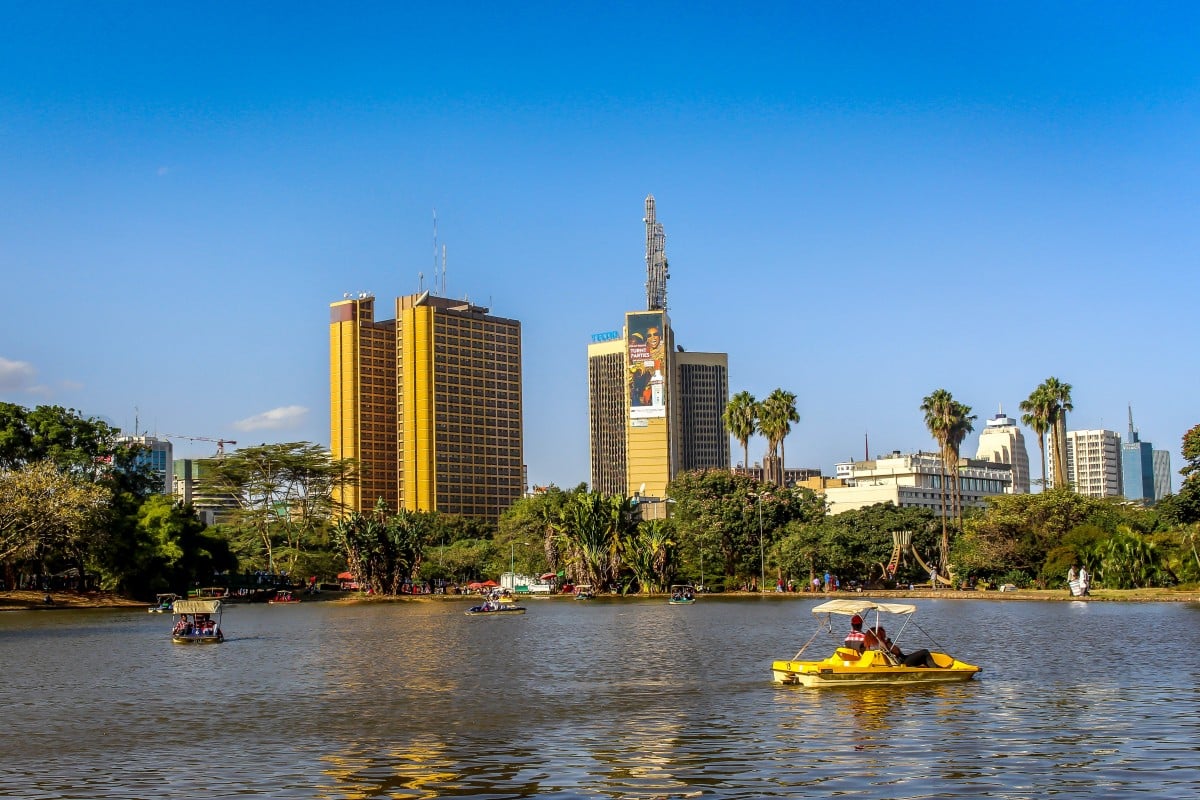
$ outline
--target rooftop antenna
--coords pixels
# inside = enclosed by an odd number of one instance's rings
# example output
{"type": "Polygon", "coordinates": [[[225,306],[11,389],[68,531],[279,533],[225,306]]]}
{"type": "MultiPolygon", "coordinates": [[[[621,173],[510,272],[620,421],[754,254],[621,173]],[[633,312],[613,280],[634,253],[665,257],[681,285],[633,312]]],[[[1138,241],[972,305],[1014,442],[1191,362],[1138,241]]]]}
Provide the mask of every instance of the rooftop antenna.
{"type": "Polygon", "coordinates": [[[648,310],[667,310],[667,296],[668,264],[665,254],[665,236],[662,224],[656,221],[656,211],[654,195],[647,195],[645,202],[646,250],[647,280],[646,285],[648,310]]]}
{"type": "Polygon", "coordinates": [[[433,278],[432,287],[435,292],[439,292],[438,271],[438,233],[436,209],[433,209],[433,278]]]}
{"type": "Polygon", "coordinates": [[[448,296],[447,291],[446,278],[447,270],[446,247],[443,243],[442,248],[442,289],[441,293],[443,297],[448,296]]]}

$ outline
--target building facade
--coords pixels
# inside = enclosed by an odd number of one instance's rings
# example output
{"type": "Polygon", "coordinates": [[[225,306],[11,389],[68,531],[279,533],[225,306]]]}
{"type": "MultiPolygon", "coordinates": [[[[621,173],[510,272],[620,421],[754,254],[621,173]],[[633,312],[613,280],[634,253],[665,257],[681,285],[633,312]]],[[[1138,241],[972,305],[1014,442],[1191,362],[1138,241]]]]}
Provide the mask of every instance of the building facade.
{"type": "MultiPolygon", "coordinates": [[[[931,509],[937,516],[950,515],[950,480],[945,481],[947,496],[942,493],[944,468],[940,454],[923,452],[905,454],[895,451],[889,455],[859,462],[850,462],[850,469],[839,470],[839,477],[853,485],[824,489],[830,514],[836,514],[881,503],[890,502],[899,507],[919,507],[931,509]]],[[[959,488],[964,508],[985,508],[987,497],[1011,492],[1012,476],[1011,465],[976,459],[962,458],[958,466],[959,488]]]]}
{"type": "Polygon", "coordinates": [[[591,489],[626,496],[665,498],[669,481],[681,471],[708,468],[730,468],[729,438],[721,418],[728,399],[728,370],[726,353],[681,352],[674,346],[675,336],[665,312],[627,312],[623,334],[612,332],[594,335],[588,349],[590,453],[591,489]]]}
{"type": "MultiPolygon", "coordinates": [[[[1122,496],[1121,437],[1116,432],[1105,430],[1077,430],[1067,432],[1066,439],[1068,485],[1075,491],[1090,497],[1122,496]]],[[[1053,460],[1049,459],[1048,475],[1053,479],[1053,460]]]]}
{"type": "Polygon", "coordinates": [[[369,511],[382,499],[392,509],[441,512],[494,520],[524,493],[521,344],[520,322],[490,315],[488,308],[425,293],[396,298],[394,320],[376,321],[373,296],[359,295],[330,305],[331,403],[331,447],[335,458],[353,458],[361,465],[360,473],[337,499],[349,510],[369,511]]]}
{"type": "Polygon", "coordinates": [[[628,491],[628,481],[626,459],[627,398],[625,388],[626,362],[624,341],[618,331],[594,335],[588,349],[589,402],[590,482],[591,490],[613,495],[625,495],[628,491]]]}
{"type": "Polygon", "coordinates": [[[1001,412],[987,421],[984,429],[981,433],[976,455],[976,459],[989,461],[998,464],[1009,464],[1012,469],[1012,481],[1010,492],[1020,494],[1029,493],[1031,487],[1030,466],[1028,454],[1023,435],[1015,420],[1006,416],[1001,412]]]}
{"type": "Polygon", "coordinates": [[[155,493],[171,495],[173,491],[173,477],[172,473],[173,445],[169,440],[149,435],[121,436],[116,441],[139,448],[133,464],[138,467],[148,467],[156,478],[155,493]]]}
{"type": "Polygon", "coordinates": [[[205,479],[210,477],[209,466],[215,459],[175,459],[173,463],[173,493],[181,504],[192,507],[196,514],[205,524],[212,525],[229,519],[240,506],[237,498],[230,495],[218,495],[204,490],[205,479]]]}
{"type": "Polygon", "coordinates": [[[1170,452],[1165,450],[1153,450],[1152,456],[1154,476],[1154,495],[1156,500],[1162,499],[1173,492],[1173,476],[1171,470],[1171,463],[1170,452]]]}

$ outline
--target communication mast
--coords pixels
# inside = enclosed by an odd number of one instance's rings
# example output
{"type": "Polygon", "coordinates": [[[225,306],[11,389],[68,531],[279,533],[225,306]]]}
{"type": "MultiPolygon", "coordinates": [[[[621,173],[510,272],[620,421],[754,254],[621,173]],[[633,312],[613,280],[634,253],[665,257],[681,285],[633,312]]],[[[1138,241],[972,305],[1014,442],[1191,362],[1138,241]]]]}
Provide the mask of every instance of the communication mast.
{"type": "Polygon", "coordinates": [[[662,224],[656,221],[654,195],[648,195],[645,202],[646,214],[644,221],[646,226],[647,302],[648,310],[667,310],[667,296],[668,264],[665,254],[665,236],[662,224]]]}

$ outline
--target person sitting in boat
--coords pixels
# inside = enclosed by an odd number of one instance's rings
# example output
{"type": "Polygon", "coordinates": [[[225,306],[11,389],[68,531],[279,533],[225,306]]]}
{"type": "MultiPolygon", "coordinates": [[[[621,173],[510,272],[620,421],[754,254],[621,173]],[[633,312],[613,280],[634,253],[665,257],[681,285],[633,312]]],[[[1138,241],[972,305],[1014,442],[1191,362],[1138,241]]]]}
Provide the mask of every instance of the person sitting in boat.
{"type": "Polygon", "coordinates": [[[884,627],[880,626],[875,630],[875,635],[879,649],[890,653],[898,659],[903,666],[910,667],[917,667],[935,668],[939,665],[933,659],[931,653],[928,649],[920,649],[908,654],[903,653],[899,647],[892,642],[888,636],[884,627]]]}
{"type": "Polygon", "coordinates": [[[856,614],[851,619],[851,631],[847,634],[843,644],[844,647],[855,651],[860,654],[864,652],[868,647],[866,636],[863,631],[863,622],[862,617],[856,614]]]}

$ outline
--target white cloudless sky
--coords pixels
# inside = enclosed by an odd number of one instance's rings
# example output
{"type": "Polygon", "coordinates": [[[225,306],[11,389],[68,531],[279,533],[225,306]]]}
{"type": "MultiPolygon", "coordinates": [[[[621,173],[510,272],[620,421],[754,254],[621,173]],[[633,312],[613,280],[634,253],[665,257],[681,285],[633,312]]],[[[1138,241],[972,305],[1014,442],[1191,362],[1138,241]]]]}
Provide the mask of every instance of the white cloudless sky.
{"type": "MultiPolygon", "coordinates": [[[[433,209],[447,256],[447,290],[523,323],[526,459],[531,483],[571,486],[588,479],[586,347],[592,333],[620,328],[624,311],[645,308],[643,198],[653,192],[667,237],[669,315],[684,348],[729,353],[732,392],[795,391],[802,420],[785,443],[789,465],[823,468],[864,453],[933,448],[917,407],[928,392],[945,387],[985,420],[1002,405],[1007,413],[1051,374],[1075,387],[1070,427],[1125,430],[1129,403],[1142,436],[1179,463],[1179,439],[1197,420],[1196,324],[1200,116],[1199,9],[1180,3],[758,3],[617,3],[587,10],[556,3],[489,4],[315,3],[199,4],[8,4],[0,44],[0,401],[68,406],[132,429],[258,442],[329,440],[327,305],[349,291],[372,291],[384,304],[434,281],[433,209]]],[[[211,442],[176,440],[176,455],[211,454],[211,442]]]]}

